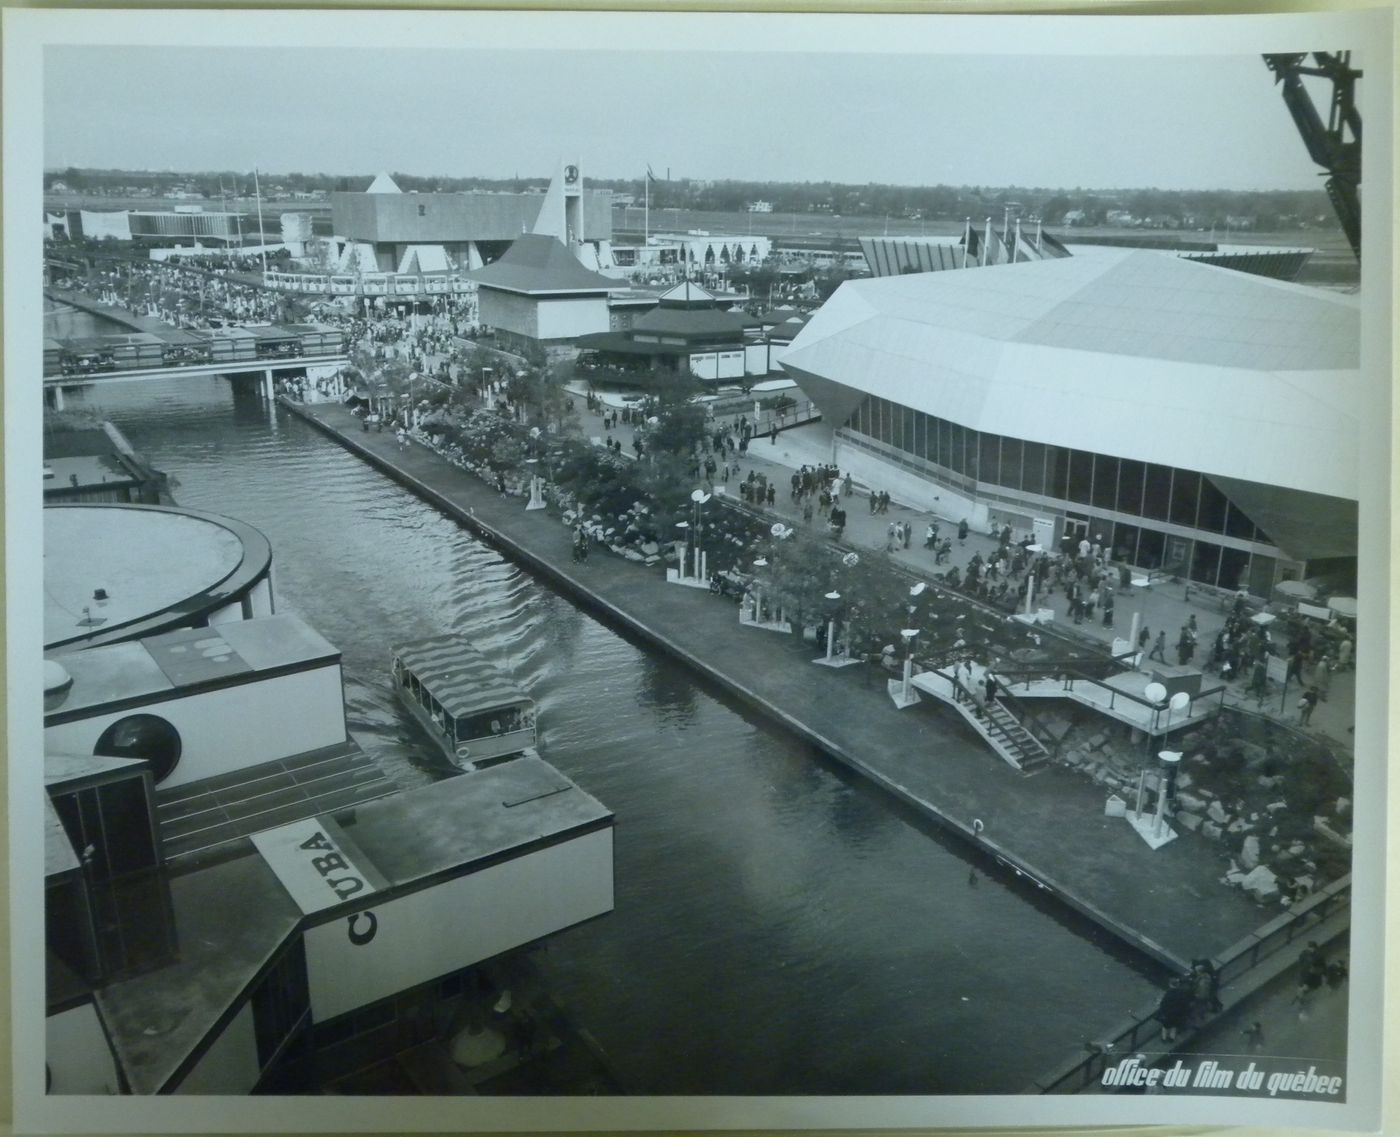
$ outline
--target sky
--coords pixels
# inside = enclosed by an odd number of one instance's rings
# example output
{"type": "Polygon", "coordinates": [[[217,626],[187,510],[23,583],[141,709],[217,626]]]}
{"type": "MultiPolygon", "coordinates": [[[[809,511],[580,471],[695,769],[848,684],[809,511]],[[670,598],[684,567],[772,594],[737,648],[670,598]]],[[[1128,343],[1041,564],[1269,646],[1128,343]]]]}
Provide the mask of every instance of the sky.
{"type": "Polygon", "coordinates": [[[923,56],[801,52],[577,51],[368,48],[206,48],[49,46],[44,57],[44,166],[369,174],[385,169],[427,176],[547,177],[562,159],[577,160],[588,177],[639,177],[649,163],[658,176],[774,181],[1166,189],[1312,189],[1322,183],[1260,56],[923,56]]]}

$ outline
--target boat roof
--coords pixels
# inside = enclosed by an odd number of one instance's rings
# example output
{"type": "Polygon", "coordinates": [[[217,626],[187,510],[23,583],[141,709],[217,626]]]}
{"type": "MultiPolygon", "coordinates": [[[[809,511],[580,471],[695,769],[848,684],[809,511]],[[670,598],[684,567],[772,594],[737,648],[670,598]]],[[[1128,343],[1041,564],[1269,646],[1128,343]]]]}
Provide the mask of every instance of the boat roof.
{"type": "Polygon", "coordinates": [[[522,689],[460,635],[446,634],[395,646],[393,653],[418,679],[454,718],[467,717],[498,707],[531,701],[522,689]]]}

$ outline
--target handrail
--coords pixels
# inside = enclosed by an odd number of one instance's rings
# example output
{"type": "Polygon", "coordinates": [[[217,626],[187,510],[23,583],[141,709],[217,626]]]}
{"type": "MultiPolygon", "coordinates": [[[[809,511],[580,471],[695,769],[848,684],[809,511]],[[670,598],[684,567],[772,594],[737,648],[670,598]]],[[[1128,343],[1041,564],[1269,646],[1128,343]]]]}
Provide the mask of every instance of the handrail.
{"type": "MultiPolygon", "coordinates": [[[[1228,947],[1210,961],[1216,967],[1221,984],[1243,976],[1350,903],[1351,877],[1349,873],[1299,902],[1243,939],[1228,947]]],[[[1133,1012],[1130,1023],[1105,1039],[1097,1050],[1035,1087],[1042,1094],[1079,1092],[1098,1082],[1105,1068],[1124,1054],[1132,1054],[1160,1030],[1155,1008],[1143,1016],[1133,1012]]]]}

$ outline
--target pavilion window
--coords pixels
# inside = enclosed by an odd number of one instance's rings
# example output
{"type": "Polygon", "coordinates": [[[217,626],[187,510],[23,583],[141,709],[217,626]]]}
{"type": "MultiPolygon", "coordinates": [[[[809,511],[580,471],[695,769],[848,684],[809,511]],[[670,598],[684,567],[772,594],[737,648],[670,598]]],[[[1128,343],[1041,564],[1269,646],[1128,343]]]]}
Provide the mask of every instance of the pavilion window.
{"type": "Polygon", "coordinates": [[[1249,568],[1249,579],[1248,588],[1251,594],[1267,597],[1272,594],[1277,567],[1276,558],[1256,554],[1252,556],[1249,568]]]}
{"type": "Polygon", "coordinates": [[[1146,465],[1142,462],[1128,459],[1119,460],[1118,485],[1116,496],[1116,508],[1118,512],[1136,516],[1142,516],[1142,499],[1146,465]]]}
{"type": "Polygon", "coordinates": [[[997,484],[999,475],[1000,451],[1001,441],[1000,436],[992,433],[975,432],[977,451],[976,476],[978,481],[988,484],[997,484]]]}
{"type": "Polygon", "coordinates": [[[1070,451],[1065,447],[1047,446],[1046,494],[1064,500],[1069,500],[1070,451]]]}
{"type": "Polygon", "coordinates": [[[1090,503],[1093,477],[1093,454],[1086,452],[1072,449],[1069,453],[1069,478],[1066,496],[1068,500],[1084,504],[1090,503]]]}
{"type": "Polygon", "coordinates": [[[1001,436],[999,455],[995,480],[998,485],[1011,489],[1021,489],[1021,471],[1023,451],[1023,442],[1019,439],[1001,436]]]}
{"type": "Polygon", "coordinates": [[[1138,564],[1137,557],[1137,548],[1140,530],[1137,526],[1120,523],[1116,523],[1113,527],[1110,547],[1112,559],[1122,561],[1131,564],[1138,564]]]}
{"type": "Polygon", "coordinates": [[[1171,494],[1172,476],[1172,468],[1149,463],[1146,468],[1142,513],[1145,518],[1164,521],[1169,519],[1168,512],[1171,494]]]}
{"type": "Polygon", "coordinates": [[[1175,524],[1195,528],[1200,494],[1201,476],[1194,471],[1176,470],[1174,475],[1170,511],[1170,520],[1175,524]]]}
{"type": "Polygon", "coordinates": [[[1138,566],[1147,569],[1156,569],[1162,567],[1165,550],[1165,534],[1159,531],[1143,527],[1140,531],[1138,546],[1138,566]]]}
{"type": "Polygon", "coordinates": [[[1119,474],[1119,463],[1117,458],[1096,454],[1093,458],[1093,483],[1091,495],[1092,506],[1099,509],[1114,510],[1116,503],[1117,485],[1119,474]]]}
{"type": "Polygon", "coordinates": [[[914,454],[916,445],[915,438],[916,413],[912,408],[903,407],[902,415],[901,448],[907,453],[914,454]]]}
{"type": "Polygon", "coordinates": [[[1225,524],[1225,531],[1227,535],[1246,540],[1256,540],[1256,528],[1250,519],[1232,502],[1227,502],[1227,508],[1225,524]]]}
{"type": "Polygon", "coordinates": [[[1216,533],[1224,532],[1228,505],[1225,495],[1207,477],[1201,476],[1197,528],[1216,533]]]}
{"type": "Polygon", "coordinates": [[[1216,582],[1219,587],[1233,591],[1248,587],[1250,554],[1246,551],[1222,546],[1220,557],[1220,565],[1218,577],[1216,582]]]}
{"type": "Polygon", "coordinates": [[[1221,547],[1213,543],[1197,540],[1194,544],[1194,551],[1190,565],[1190,579],[1199,583],[1214,585],[1219,575],[1221,555],[1221,547]]]}
{"type": "Polygon", "coordinates": [[[1042,443],[1026,441],[1023,447],[1023,456],[1021,482],[1021,488],[1025,493],[1046,494],[1045,466],[1046,460],[1046,447],[1042,443]]]}

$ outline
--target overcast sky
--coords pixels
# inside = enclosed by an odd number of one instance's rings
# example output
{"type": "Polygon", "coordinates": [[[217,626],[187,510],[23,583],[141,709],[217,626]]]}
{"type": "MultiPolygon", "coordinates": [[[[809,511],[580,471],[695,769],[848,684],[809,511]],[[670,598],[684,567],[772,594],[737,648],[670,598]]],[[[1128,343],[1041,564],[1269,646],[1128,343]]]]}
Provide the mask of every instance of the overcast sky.
{"type": "Polygon", "coordinates": [[[549,177],[561,158],[578,159],[586,177],[638,177],[649,163],[659,176],[865,183],[1258,189],[1307,189],[1322,185],[1260,56],[1098,58],[432,50],[62,47],[45,51],[45,165],[365,174],[384,169],[424,175],[549,177]]]}

